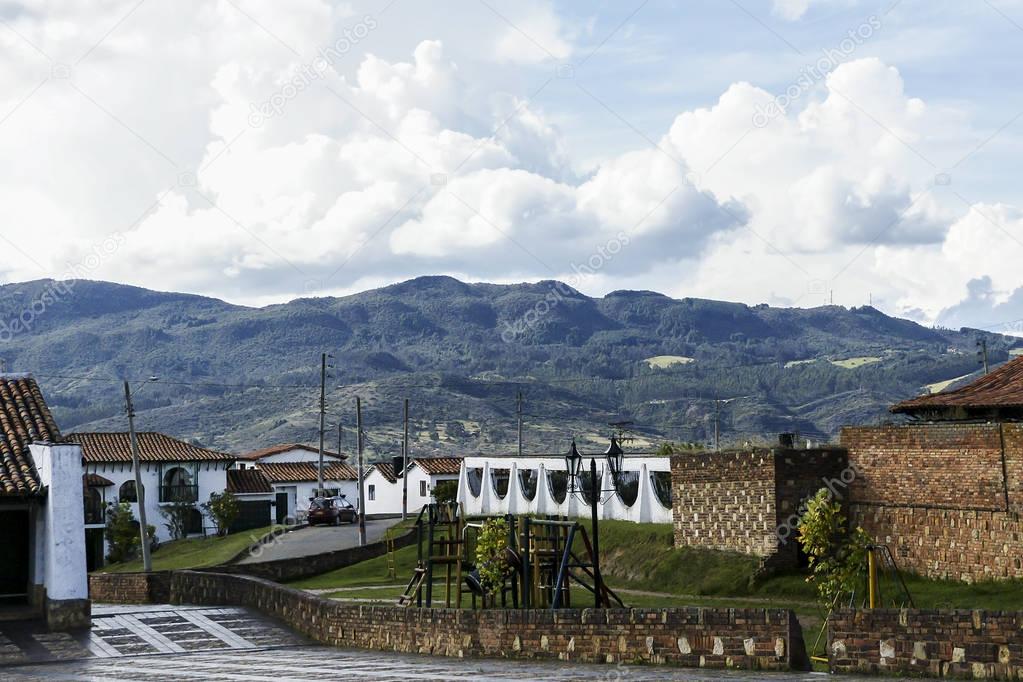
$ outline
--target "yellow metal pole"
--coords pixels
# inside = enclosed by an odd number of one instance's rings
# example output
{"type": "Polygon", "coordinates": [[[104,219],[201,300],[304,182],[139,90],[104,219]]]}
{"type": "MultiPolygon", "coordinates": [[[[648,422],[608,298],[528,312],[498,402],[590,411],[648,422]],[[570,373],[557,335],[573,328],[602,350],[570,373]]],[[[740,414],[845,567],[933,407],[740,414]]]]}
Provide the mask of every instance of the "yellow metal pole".
{"type": "Polygon", "coordinates": [[[878,607],[878,591],[877,568],[875,549],[871,546],[868,550],[868,571],[869,603],[869,608],[874,609],[878,607]]]}

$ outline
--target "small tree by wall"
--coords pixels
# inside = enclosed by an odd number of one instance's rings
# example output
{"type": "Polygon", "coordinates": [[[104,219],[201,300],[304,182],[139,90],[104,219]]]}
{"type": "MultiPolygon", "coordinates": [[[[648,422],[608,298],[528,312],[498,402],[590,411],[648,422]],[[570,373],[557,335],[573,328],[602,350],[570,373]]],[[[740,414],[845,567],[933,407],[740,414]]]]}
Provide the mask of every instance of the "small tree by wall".
{"type": "Polygon", "coordinates": [[[240,512],[238,501],[234,494],[229,491],[221,493],[212,492],[208,501],[201,504],[202,512],[212,519],[216,527],[218,536],[227,535],[231,526],[238,517],[240,512]]]}
{"type": "MultiPolygon", "coordinates": [[[[125,502],[117,504],[109,503],[106,518],[107,523],[104,533],[109,549],[106,559],[108,563],[120,563],[135,558],[139,552],[140,546],[139,524],[135,518],[130,504],[125,502]]],[[[146,531],[151,543],[155,537],[155,527],[149,525],[146,531]]]]}
{"type": "Polygon", "coordinates": [[[833,499],[830,489],[822,488],[808,502],[799,524],[799,541],[808,558],[812,575],[807,580],[815,584],[822,605],[829,609],[842,595],[850,594],[862,586],[867,564],[867,553],[873,539],[860,527],[851,530],[838,502],[833,499]]]}
{"type": "Polygon", "coordinates": [[[437,482],[433,489],[433,496],[438,504],[454,503],[457,497],[458,481],[451,480],[437,482]]]}
{"type": "Polygon", "coordinates": [[[173,540],[183,539],[187,536],[191,515],[196,512],[195,506],[191,503],[185,502],[175,502],[173,503],[161,506],[160,511],[165,520],[164,525],[173,540]]]}

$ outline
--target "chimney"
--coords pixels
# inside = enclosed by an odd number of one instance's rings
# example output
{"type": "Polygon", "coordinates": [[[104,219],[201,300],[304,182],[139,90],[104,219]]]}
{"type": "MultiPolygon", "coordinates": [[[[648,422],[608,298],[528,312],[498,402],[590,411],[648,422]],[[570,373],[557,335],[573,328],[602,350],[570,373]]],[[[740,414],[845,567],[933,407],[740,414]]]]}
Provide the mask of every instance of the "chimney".
{"type": "Polygon", "coordinates": [[[403,456],[393,456],[392,459],[392,464],[395,474],[395,476],[399,478],[403,476],[403,466],[404,460],[403,456]]]}
{"type": "Polygon", "coordinates": [[[790,432],[779,433],[778,440],[779,446],[783,448],[793,448],[795,441],[795,434],[790,432]]]}

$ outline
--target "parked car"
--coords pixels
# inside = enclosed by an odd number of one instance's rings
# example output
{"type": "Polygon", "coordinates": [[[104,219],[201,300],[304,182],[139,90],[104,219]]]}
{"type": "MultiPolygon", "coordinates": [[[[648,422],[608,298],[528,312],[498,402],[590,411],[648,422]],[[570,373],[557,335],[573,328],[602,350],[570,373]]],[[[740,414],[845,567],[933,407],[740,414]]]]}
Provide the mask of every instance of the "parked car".
{"type": "Polygon", "coordinates": [[[321,497],[311,499],[307,520],[310,526],[320,524],[339,525],[343,522],[350,523],[356,523],[359,517],[357,509],[343,496],[325,498],[321,497]]]}

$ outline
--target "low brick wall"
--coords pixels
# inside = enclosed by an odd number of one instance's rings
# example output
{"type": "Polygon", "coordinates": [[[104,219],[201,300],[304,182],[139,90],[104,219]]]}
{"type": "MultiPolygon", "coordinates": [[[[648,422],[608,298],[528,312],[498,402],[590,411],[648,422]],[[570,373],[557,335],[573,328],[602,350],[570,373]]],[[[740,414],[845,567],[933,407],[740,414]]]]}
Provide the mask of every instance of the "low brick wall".
{"type": "Polygon", "coordinates": [[[1012,679],[1023,677],[1023,612],[908,610],[847,610],[835,611],[830,622],[828,650],[832,671],[839,673],[876,673],[938,677],[1012,679]]]}
{"type": "Polygon", "coordinates": [[[89,598],[96,603],[142,604],[147,603],[166,603],[170,601],[171,571],[147,573],[96,573],[89,575],[89,598]]]}
{"type": "MultiPolygon", "coordinates": [[[[251,563],[230,563],[201,570],[213,572],[248,575],[278,582],[289,582],[318,575],[384,555],[387,551],[386,541],[382,540],[360,547],[356,547],[303,557],[251,563]]],[[[414,529],[394,540],[395,550],[414,544],[417,539],[417,531],[414,529]]],[[[238,561],[238,556],[231,561],[238,561]]]]}
{"type": "Polygon", "coordinates": [[[248,606],[283,621],[296,630],[317,641],[333,646],[460,657],[491,657],[612,663],[635,662],[696,667],[771,670],[808,669],[808,663],[799,625],[792,611],[777,609],[729,609],[675,608],[667,609],[485,610],[425,609],[343,604],[253,577],[227,574],[184,571],[173,573],[170,599],[175,603],[248,606]]]}

